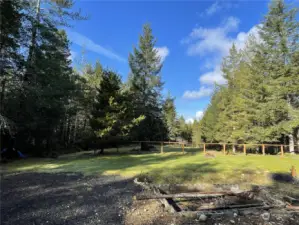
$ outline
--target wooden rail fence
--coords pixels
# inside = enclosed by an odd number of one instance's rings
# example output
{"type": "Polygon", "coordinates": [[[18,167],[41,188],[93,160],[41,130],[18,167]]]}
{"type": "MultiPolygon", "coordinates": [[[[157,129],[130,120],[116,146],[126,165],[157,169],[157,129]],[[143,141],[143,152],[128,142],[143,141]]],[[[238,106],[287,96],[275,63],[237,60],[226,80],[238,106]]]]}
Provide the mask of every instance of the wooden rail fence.
{"type": "MultiPolygon", "coordinates": [[[[198,147],[202,145],[203,147],[203,151],[205,154],[207,150],[206,149],[207,145],[222,145],[222,150],[224,155],[225,154],[226,156],[227,150],[226,146],[228,145],[231,146],[243,146],[243,154],[246,155],[247,155],[247,147],[250,146],[250,147],[257,146],[257,147],[261,146],[262,148],[262,155],[266,155],[266,147],[280,147],[280,155],[283,156],[284,156],[285,151],[285,147],[289,147],[291,145],[277,144],[258,144],[252,143],[254,144],[248,143],[241,144],[227,143],[202,143],[196,146],[198,147]]],[[[182,150],[182,153],[185,153],[185,146],[191,143],[180,142],[166,141],[134,141],[134,143],[143,143],[160,144],[160,153],[164,153],[164,144],[169,144],[167,145],[173,144],[180,145],[182,150]]],[[[294,145],[294,147],[299,146],[299,145],[294,145]]]]}

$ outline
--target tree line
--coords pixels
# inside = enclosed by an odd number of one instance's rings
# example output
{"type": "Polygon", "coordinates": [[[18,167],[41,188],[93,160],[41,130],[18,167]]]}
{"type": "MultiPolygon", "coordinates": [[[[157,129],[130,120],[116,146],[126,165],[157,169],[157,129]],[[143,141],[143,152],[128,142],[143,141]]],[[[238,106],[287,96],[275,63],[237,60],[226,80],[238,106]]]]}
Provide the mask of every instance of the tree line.
{"type": "Polygon", "coordinates": [[[275,0],[270,3],[268,12],[258,27],[258,34],[250,37],[246,44],[245,48],[239,50],[233,43],[228,56],[223,59],[222,66],[222,72],[224,77],[227,81],[225,85],[216,85],[214,93],[202,119],[193,123],[193,142],[197,144],[204,142],[219,142],[236,144],[247,143],[278,143],[289,144],[291,153],[295,151],[294,145],[299,145],[299,35],[298,8],[289,6],[282,0],[275,0]]]}
{"type": "MultiPolygon", "coordinates": [[[[94,64],[82,64],[80,70],[73,68],[70,56],[70,45],[65,28],[71,26],[73,20],[84,20],[89,19],[79,11],[73,11],[73,0],[18,0],[12,1],[0,0],[1,14],[1,71],[0,114],[1,144],[0,149],[7,147],[9,140],[13,136],[16,142],[14,147],[22,151],[40,155],[55,151],[85,146],[96,145],[99,141],[107,144],[121,140],[173,140],[180,135],[191,140],[191,131],[187,134],[186,130],[192,131],[190,126],[186,125],[184,119],[177,116],[174,101],[170,94],[166,97],[162,95],[163,83],[161,75],[162,63],[155,46],[156,40],[152,33],[151,25],[145,24],[138,44],[129,55],[128,60],[131,71],[126,82],[122,82],[120,75],[109,69],[104,69],[99,61],[94,64]]],[[[141,147],[147,149],[147,145],[141,147]]]]}

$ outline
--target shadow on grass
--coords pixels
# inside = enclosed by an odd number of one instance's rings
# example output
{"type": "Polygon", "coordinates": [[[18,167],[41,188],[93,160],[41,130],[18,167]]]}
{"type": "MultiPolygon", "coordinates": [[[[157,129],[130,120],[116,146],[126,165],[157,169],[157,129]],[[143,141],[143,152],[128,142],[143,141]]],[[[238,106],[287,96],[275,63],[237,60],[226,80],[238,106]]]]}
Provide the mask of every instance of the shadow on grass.
{"type": "Polygon", "coordinates": [[[110,171],[121,171],[125,170],[133,172],[132,176],[133,175],[144,172],[141,169],[148,167],[163,166],[164,163],[170,163],[182,156],[174,154],[168,155],[146,154],[143,155],[105,155],[91,158],[87,160],[85,159],[82,160],[78,158],[70,162],[61,161],[54,162],[58,165],[57,169],[63,171],[67,171],[82,172],[85,174],[104,174],[110,171]]]}
{"type": "Polygon", "coordinates": [[[273,173],[271,174],[271,178],[274,182],[287,183],[292,183],[296,180],[289,174],[287,173],[273,173]]]}
{"type": "Polygon", "coordinates": [[[198,164],[188,163],[179,165],[172,167],[161,168],[153,169],[146,173],[139,175],[142,177],[146,177],[154,183],[174,184],[193,183],[197,183],[204,182],[208,180],[213,180],[214,175],[219,171],[215,167],[216,164],[211,162],[207,162],[198,164]]]}

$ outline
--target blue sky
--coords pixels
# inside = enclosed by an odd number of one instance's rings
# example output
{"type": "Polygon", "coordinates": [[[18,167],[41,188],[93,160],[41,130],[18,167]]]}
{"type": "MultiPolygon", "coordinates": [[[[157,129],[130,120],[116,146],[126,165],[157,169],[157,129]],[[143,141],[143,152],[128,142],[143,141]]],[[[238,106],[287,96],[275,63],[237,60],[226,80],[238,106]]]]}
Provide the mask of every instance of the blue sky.
{"type": "Polygon", "coordinates": [[[174,96],[178,114],[183,116],[190,121],[195,118],[201,116],[208,103],[214,86],[214,82],[221,83],[225,82],[221,75],[220,66],[222,57],[226,55],[232,43],[236,43],[238,49],[243,47],[249,34],[256,33],[256,27],[260,22],[263,16],[267,11],[268,1],[192,1],[188,2],[182,1],[121,1],[77,0],[75,7],[81,9],[83,13],[90,16],[89,20],[76,22],[73,27],[67,30],[71,44],[72,57],[75,63],[79,61],[81,52],[84,48],[86,61],[92,63],[98,60],[106,67],[115,69],[125,81],[129,72],[128,55],[137,44],[144,23],[150,23],[157,41],[156,46],[160,55],[164,60],[164,65],[162,71],[162,77],[165,84],[164,93],[170,92],[174,96]]]}

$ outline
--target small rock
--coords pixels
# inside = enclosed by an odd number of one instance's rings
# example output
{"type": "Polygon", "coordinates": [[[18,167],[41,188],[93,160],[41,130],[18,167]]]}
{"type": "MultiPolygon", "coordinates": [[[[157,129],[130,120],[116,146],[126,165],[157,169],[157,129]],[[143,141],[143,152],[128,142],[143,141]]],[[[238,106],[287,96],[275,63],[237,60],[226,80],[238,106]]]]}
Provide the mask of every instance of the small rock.
{"type": "Polygon", "coordinates": [[[239,191],[240,190],[238,185],[234,185],[229,189],[234,192],[235,191],[239,191]]]}
{"type": "Polygon", "coordinates": [[[255,210],[255,211],[252,212],[252,215],[259,216],[260,214],[260,212],[255,210]]]}
{"type": "Polygon", "coordinates": [[[199,218],[198,216],[199,221],[201,221],[202,222],[207,220],[207,216],[204,214],[200,214],[199,218]]]}
{"type": "Polygon", "coordinates": [[[183,215],[185,217],[189,218],[193,218],[194,216],[191,212],[187,211],[185,211],[183,215]]]}
{"type": "Polygon", "coordinates": [[[262,219],[266,221],[269,221],[270,219],[270,213],[266,212],[262,214],[261,215],[262,219]]]}
{"type": "Polygon", "coordinates": [[[247,216],[253,214],[252,211],[248,210],[242,210],[241,212],[240,210],[240,215],[247,216]]]}
{"type": "Polygon", "coordinates": [[[239,216],[238,215],[236,212],[232,215],[235,217],[239,216]]]}
{"type": "Polygon", "coordinates": [[[230,223],[235,224],[235,221],[234,220],[230,220],[230,223]]]}

